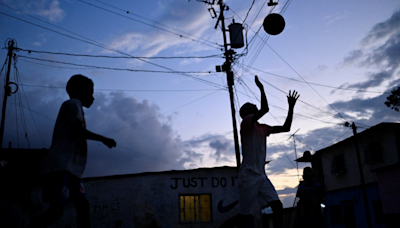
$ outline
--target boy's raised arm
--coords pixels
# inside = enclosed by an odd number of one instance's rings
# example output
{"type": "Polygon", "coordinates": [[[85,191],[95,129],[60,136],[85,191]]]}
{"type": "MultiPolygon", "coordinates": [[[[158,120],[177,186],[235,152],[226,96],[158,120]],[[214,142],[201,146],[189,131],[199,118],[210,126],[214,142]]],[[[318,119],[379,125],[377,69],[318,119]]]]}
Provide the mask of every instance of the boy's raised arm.
{"type": "Polygon", "coordinates": [[[263,85],[262,84],[259,80],[257,76],[255,76],[255,82],[259,89],[260,89],[261,97],[261,106],[260,108],[253,116],[252,122],[256,122],[259,119],[269,111],[268,102],[265,94],[263,85]]]}
{"type": "Polygon", "coordinates": [[[283,126],[276,126],[272,127],[271,135],[272,134],[284,132],[289,132],[291,127],[293,116],[293,112],[295,104],[300,95],[294,90],[292,94],[290,90],[289,92],[289,96],[287,96],[289,108],[287,117],[283,126]]]}
{"type": "Polygon", "coordinates": [[[106,145],[107,147],[111,148],[116,146],[116,144],[115,140],[97,134],[87,130],[88,129],[83,128],[80,121],[78,120],[72,124],[71,129],[75,135],[76,134],[78,137],[82,138],[97,141],[99,141],[106,145]]]}

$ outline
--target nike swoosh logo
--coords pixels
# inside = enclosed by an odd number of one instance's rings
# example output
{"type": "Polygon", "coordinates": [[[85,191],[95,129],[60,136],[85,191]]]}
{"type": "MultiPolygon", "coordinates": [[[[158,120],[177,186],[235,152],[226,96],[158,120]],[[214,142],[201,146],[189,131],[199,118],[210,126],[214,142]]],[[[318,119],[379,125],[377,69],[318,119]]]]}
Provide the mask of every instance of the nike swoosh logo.
{"type": "Polygon", "coordinates": [[[238,204],[238,200],[235,201],[227,206],[223,206],[222,203],[223,205],[223,200],[219,201],[219,202],[217,207],[219,212],[221,213],[225,213],[231,210],[238,204]]]}

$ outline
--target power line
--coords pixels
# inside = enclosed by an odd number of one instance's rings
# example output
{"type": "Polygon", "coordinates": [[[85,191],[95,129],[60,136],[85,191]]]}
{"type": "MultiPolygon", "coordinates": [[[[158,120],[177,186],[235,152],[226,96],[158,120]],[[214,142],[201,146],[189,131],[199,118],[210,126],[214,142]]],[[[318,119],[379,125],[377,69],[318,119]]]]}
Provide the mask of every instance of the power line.
{"type": "MultiPolygon", "coordinates": [[[[106,46],[93,40],[78,34],[51,23],[46,21],[39,18],[13,8],[0,2],[0,5],[4,6],[13,10],[21,14],[23,14],[30,17],[35,19],[59,29],[75,35],[82,38],[90,41],[94,43],[96,43],[105,47],[106,46]]],[[[33,23],[30,23],[24,20],[11,16],[7,14],[1,13],[7,16],[12,17],[18,20],[34,25],[51,31],[59,34],[61,34],[53,30],[48,29],[44,27],[39,26],[33,23]]],[[[63,34],[62,34],[60,35],[65,35],[63,34]]]]}
{"type": "Polygon", "coordinates": [[[291,68],[299,77],[311,87],[314,91],[315,92],[328,104],[331,108],[337,112],[339,117],[345,120],[343,116],[328,102],[323,98],[321,94],[316,91],[300,74],[285,60],[269,45],[265,42],[265,43],[275,54],[291,68]]]}
{"type": "MultiPolygon", "coordinates": [[[[342,90],[346,90],[358,92],[372,93],[387,94],[391,94],[387,92],[374,91],[366,90],[361,90],[353,89],[338,87],[327,85],[317,83],[307,82],[280,75],[268,72],[258,69],[255,68],[251,66],[243,65],[245,64],[240,64],[241,67],[244,67],[252,69],[260,72],[274,76],[302,83],[306,83],[318,86],[330,88],[342,90]]],[[[250,72],[249,70],[248,72],[250,72]]]]}
{"type": "MultiPolygon", "coordinates": [[[[29,110],[30,115],[32,119],[36,129],[39,134],[40,137],[43,143],[46,144],[44,139],[41,133],[34,117],[33,116],[31,110],[30,112],[29,110]]],[[[23,93],[26,103],[29,109],[30,110],[30,107],[26,94],[24,87],[23,85],[21,93],[23,93]]],[[[16,74],[19,80],[18,79],[18,84],[21,85],[22,85],[22,81],[18,68],[15,67],[16,74]]],[[[20,108],[23,109],[21,104],[20,108]]],[[[19,95],[20,97],[20,92],[19,95]]],[[[22,100],[21,97],[20,99],[22,100]]]]}
{"type": "MultiPolygon", "coordinates": [[[[148,90],[140,89],[136,90],[132,89],[96,89],[96,88],[93,90],[98,91],[116,91],[135,92],[190,92],[209,91],[219,91],[223,89],[201,89],[183,90],[148,90]]],[[[21,86],[34,87],[44,88],[55,89],[65,89],[65,87],[57,86],[48,86],[34,85],[20,84],[21,86]]]]}
{"type": "MultiPolygon", "coordinates": [[[[260,53],[262,49],[265,46],[260,41],[259,44],[255,54],[250,61],[249,66],[253,65],[254,62],[260,53]]],[[[282,16],[283,15],[285,11],[286,11],[290,4],[288,4],[289,2],[289,0],[288,0],[284,6],[281,11],[282,16]]],[[[259,37],[258,34],[260,30],[263,25],[261,25],[257,32],[255,34],[250,42],[250,49],[252,45],[252,41],[256,36],[259,37]]],[[[261,38],[262,42],[265,38],[265,44],[271,36],[269,34],[265,34],[263,38],[261,38]]],[[[271,14],[274,9],[275,9],[276,5],[270,10],[269,14],[271,14]]],[[[266,2],[267,1],[265,1],[259,12],[260,13],[266,2]]],[[[245,60],[245,57],[242,61],[243,64],[245,60]]],[[[253,20],[253,24],[255,20],[257,17],[253,20]]],[[[251,30],[251,26],[252,26],[251,24],[250,28],[251,30]]],[[[279,0],[278,1],[277,3],[279,3],[279,0]]],[[[258,14],[257,15],[258,17],[258,14]]]]}
{"type": "MultiPolygon", "coordinates": [[[[336,115],[329,112],[325,111],[306,102],[299,99],[298,101],[304,104],[317,110],[321,112],[332,116],[336,118],[336,115]]],[[[273,85],[267,81],[261,78],[260,79],[260,80],[274,88],[279,91],[285,94],[285,95],[289,95],[286,92],[273,85]]],[[[248,71],[250,70],[245,69],[247,72],[252,73],[252,72],[248,71]]]]}
{"type": "Polygon", "coordinates": [[[66,53],[62,53],[43,51],[27,50],[25,49],[17,48],[18,51],[25,51],[31,53],[31,52],[36,53],[52,54],[57,55],[63,55],[72,56],[85,57],[106,58],[125,59],[189,59],[193,58],[197,59],[206,58],[219,58],[223,57],[222,54],[211,55],[205,56],[184,56],[164,57],[146,57],[126,56],[118,56],[98,55],[92,55],[82,54],[66,53]]]}
{"type": "Polygon", "coordinates": [[[192,41],[194,41],[208,46],[211,47],[220,49],[220,47],[219,46],[215,46],[215,44],[211,45],[204,42],[199,41],[185,36],[168,30],[142,21],[129,17],[104,8],[93,4],[91,3],[86,2],[82,0],[77,0],[79,1],[86,4],[97,8],[117,15],[137,22],[140,23],[153,27],[166,32],[176,35],[182,38],[189,39],[192,41]]]}
{"type": "MultiPolygon", "coordinates": [[[[36,26],[55,33],[83,42],[99,47],[105,49],[119,53],[128,56],[132,56],[128,54],[106,46],[105,45],[101,45],[91,42],[74,37],[57,31],[41,26],[36,24],[10,15],[2,12],[0,12],[0,14],[13,18],[32,25],[36,26]]],[[[181,73],[178,74],[195,79],[203,82],[218,88],[221,88],[222,86],[212,82],[195,77],[192,76],[187,74],[181,73]]],[[[176,72],[176,71],[164,66],[150,62],[140,58],[137,59],[139,60],[155,66],[165,69],[176,72]]]]}
{"type": "MultiPolygon", "coordinates": [[[[285,151],[283,149],[279,143],[277,142],[280,148],[285,155],[293,166],[296,168],[296,167],[285,151]]],[[[246,89],[243,85],[244,82],[245,85],[253,95],[255,97],[256,97],[254,93],[248,88],[247,84],[243,81],[241,82],[239,82],[245,90],[245,91],[247,95],[246,89]]],[[[278,124],[279,122],[275,116],[270,112],[269,113],[277,122],[278,124]]],[[[275,138],[274,136],[275,141],[278,141],[275,138]]],[[[249,95],[248,97],[251,99],[251,98],[249,95]]]]}
{"type": "MultiPolygon", "coordinates": [[[[260,9],[257,14],[255,18],[253,20],[249,27],[250,30],[251,28],[259,15],[264,7],[266,3],[268,0],[265,0],[263,4],[260,8],[260,9]]],[[[272,13],[272,10],[271,11],[272,13]]]]}
{"type": "Polygon", "coordinates": [[[245,17],[245,18],[242,23],[244,24],[253,6],[255,2],[255,0],[253,0],[253,1],[245,17]]]}
{"type": "MultiPolygon", "coordinates": [[[[189,71],[185,72],[181,71],[163,71],[147,70],[143,70],[127,69],[121,68],[105,67],[88,65],[72,63],[58,61],[52,60],[43,59],[25,56],[19,55],[17,55],[17,57],[22,58],[32,59],[35,60],[48,62],[57,63],[61,64],[78,66],[95,68],[100,69],[114,70],[123,71],[139,72],[158,73],[168,73],[183,74],[181,73],[188,74],[198,74],[205,73],[209,74],[213,72],[209,71],[208,72],[202,71],[189,71]]],[[[212,83],[214,82],[207,81],[207,82],[212,83]]],[[[207,80],[201,79],[202,80],[206,81],[207,80]]]]}
{"type": "Polygon", "coordinates": [[[19,60],[19,61],[26,62],[37,65],[49,67],[61,69],[75,69],[84,70],[95,69],[97,68],[87,67],[68,67],[56,66],[45,64],[34,62],[22,59],[23,60],[19,60]]]}
{"type": "Polygon", "coordinates": [[[200,39],[211,44],[219,46],[223,46],[216,43],[212,42],[203,38],[193,35],[183,31],[167,25],[162,23],[156,22],[158,21],[151,20],[142,16],[139,15],[114,6],[110,4],[98,0],[94,0],[103,4],[127,13],[148,21],[164,26],[169,28],[186,34],[190,36],[194,37],[198,39],[200,39]]]}
{"type": "MultiPolygon", "coordinates": [[[[304,118],[313,120],[325,123],[337,125],[342,125],[339,123],[335,123],[322,120],[321,120],[311,117],[300,114],[294,113],[294,115],[299,116],[304,118]]],[[[286,112],[288,111],[278,106],[274,105],[269,101],[269,106],[274,107],[276,108],[284,111],[286,112]]],[[[259,100],[252,91],[243,80],[242,81],[248,89],[258,101],[259,101],[259,100]]],[[[245,95],[245,94],[239,91],[239,93],[241,93],[245,95]]],[[[248,97],[248,94],[247,95],[248,97]]]]}

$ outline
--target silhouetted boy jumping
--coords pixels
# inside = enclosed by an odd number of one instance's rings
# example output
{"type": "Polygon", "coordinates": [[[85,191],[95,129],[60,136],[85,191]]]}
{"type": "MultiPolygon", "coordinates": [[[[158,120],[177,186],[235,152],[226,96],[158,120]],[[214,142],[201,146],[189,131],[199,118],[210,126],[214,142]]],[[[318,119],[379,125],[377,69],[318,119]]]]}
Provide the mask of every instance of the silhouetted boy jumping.
{"type": "Polygon", "coordinates": [[[91,227],[90,216],[90,205],[86,197],[81,177],[86,165],[87,155],[87,139],[99,141],[111,148],[116,146],[116,142],[112,139],[93,133],[87,130],[82,106],[88,108],[92,105],[94,99],[93,95],[94,87],[92,80],[80,74],[71,77],[67,84],[66,89],[70,99],[64,102],[61,107],[58,115],[53,134],[52,144],[46,157],[43,164],[44,182],[43,197],[45,202],[49,202],[49,209],[33,219],[28,226],[30,228],[39,228],[46,227],[52,224],[62,217],[65,205],[72,202],[77,212],[77,223],[79,228],[86,228],[91,227]]]}
{"type": "Polygon", "coordinates": [[[255,82],[261,93],[261,108],[257,109],[256,105],[249,103],[245,103],[240,109],[240,115],[242,119],[240,132],[241,138],[243,160],[239,170],[239,214],[242,219],[241,226],[247,228],[254,227],[255,223],[254,219],[256,214],[260,212],[262,208],[269,206],[273,209],[273,222],[274,228],[281,228],[283,225],[283,206],[274,187],[266,175],[265,171],[266,149],[266,137],[273,134],[290,131],[293,115],[293,110],[296,102],[299,96],[296,91],[289,91],[289,96],[287,96],[289,107],[287,118],[283,126],[270,126],[265,124],[261,124],[257,122],[262,116],[266,114],[269,110],[268,104],[264,89],[257,76],[255,76],[255,82]]]}

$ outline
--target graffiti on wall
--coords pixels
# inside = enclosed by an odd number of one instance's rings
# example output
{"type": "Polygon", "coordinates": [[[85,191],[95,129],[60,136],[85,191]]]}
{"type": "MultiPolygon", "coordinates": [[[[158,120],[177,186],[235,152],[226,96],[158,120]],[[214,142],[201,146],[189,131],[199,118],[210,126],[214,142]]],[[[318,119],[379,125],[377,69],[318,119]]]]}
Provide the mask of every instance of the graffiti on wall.
{"type": "Polygon", "coordinates": [[[120,209],[120,203],[111,203],[107,204],[94,204],[93,207],[93,212],[101,212],[116,211],[120,209]]]}
{"type": "Polygon", "coordinates": [[[176,189],[179,187],[189,188],[204,187],[210,187],[214,188],[223,187],[221,188],[229,187],[233,187],[238,184],[237,183],[237,177],[210,177],[212,178],[204,177],[196,177],[180,178],[174,177],[176,178],[171,178],[171,180],[172,184],[170,185],[171,189],[176,189]]]}

